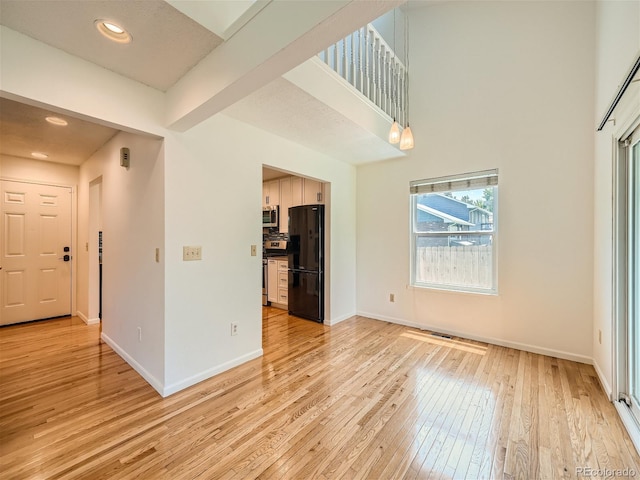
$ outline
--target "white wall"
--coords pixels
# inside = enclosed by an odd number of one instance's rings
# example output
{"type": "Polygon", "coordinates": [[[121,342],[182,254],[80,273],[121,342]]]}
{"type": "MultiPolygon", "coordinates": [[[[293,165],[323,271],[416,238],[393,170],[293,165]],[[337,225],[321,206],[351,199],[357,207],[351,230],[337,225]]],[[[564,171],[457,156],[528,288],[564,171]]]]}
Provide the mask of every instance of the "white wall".
{"type": "MultiPolygon", "coordinates": [[[[78,197],[79,201],[79,242],[83,247],[88,242],[95,244],[97,239],[88,237],[93,212],[89,212],[91,183],[101,177],[101,215],[103,234],[103,300],[102,333],[104,340],[138,370],[157,390],[162,391],[164,378],[164,262],[155,263],[155,247],[164,253],[164,154],[161,140],[120,132],[81,166],[78,197]],[[127,169],[120,166],[120,147],[130,148],[131,167],[127,169]],[[138,337],[137,328],[141,328],[142,340],[138,337]]],[[[79,288],[83,293],[77,307],[89,318],[96,307],[88,303],[88,285],[98,279],[89,277],[89,251],[81,248],[78,256],[79,288]]]]}
{"type": "MultiPolygon", "coordinates": [[[[356,168],[221,115],[208,120],[185,133],[170,132],[163,127],[163,94],[0,26],[1,47],[0,94],[58,108],[130,131],[143,131],[165,138],[161,149],[154,139],[120,133],[82,167],[79,184],[80,245],[87,245],[89,182],[101,176],[104,238],[105,285],[104,332],[111,344],[163,394],[169,394],[261,353],[261,257],[250,257],[250,245],[262,243],[261,213],[262,165],[265,164],[330,183],[331,197],[329,212],[331,243],[328,286],[330,298],[328,322],[342,321],[355,313],[355,200],[356,168]],[[182,262],[182,245],[201,245],[203,258],[201,262],[182,262]],[[117,163],[119,146],[131,147],[132,167],[128,172],[117,163]],[[161,247],[161,264],[154,264],[153,248],[161,247]],[[230,337],[230,322],[239,323],[239,335],[230,337]],[[143,342],[137,342],[137,326],[143,329],[143,342]],[[28,74],[39,69],[46,69],[47,76],[28,74]],[[144,151],[140,165],[136,160],[139,150],[144,151]]],[[[78,285],[88,282],[88,259],[85,251],[78,285]]],[[[78,308],[88,315],[90,298],[86,289],[78,308]]]]}
{"type": "Polygon", "coordinates": [[[590,362],[592,349],[593,206],[594,69],[595,6],[589,2],[445,2],[410,10],[411,125],[417,145],[407,159],[358,167],[357,254],[357,305],[359,314],[514,346],[533,351],[590,362]],[[409,181],[475,171],[500,168],[498,258],[499,295],[491,296],[409,288],[409,181]],[[389,293],[396,293],[396,303],[389,303],[389,293]]]}
{"type": "MultiPolygon", "coordinates": [[[[600,133],[595,135],[594,218],[594,279],[593,286],[594,308],[593,351],[594,364],[606,389],[610,395],[613,376],[612,356],[613,352],[612,283],[612,176],[613,172],[612,153],[612,138],[621,123],[608,122],[600,133]],[[599,341],[599,331],[602,331],[602,342],[599,341]]],[[[596,120],[598,125],[638,53],[640,48],[640,3],[629,1],[598,1],[597,6],[596,53],[596,88],[595,92],[596,120]]],[[[638,84],[633,84],[628,92],[627,97],[638,89],[638,84]]]]}
{"type": "Polygon", "coordinates": [[[355,314],[355,168],[225,116],[219,114],[181,135],[171,135],[166,138],[167,169],[166,204],[166,264],[166,353],[166,393],[170,393],[261,354],[261,256],[250,257],[250,246],[262,244],[261,216],[262,164],[331,182],[331,207],[328,215],[331,226],[331,251],[329,289],[330,309],[327,313],[328,322],[336,322],[355,314]],[[186,245],[202,245],[202,262],[182,262],[182,247],[186,245]],[[239,334],[233,337],[229,334],[231,321],[239,324],[239,334]]]}
{"type": "Polygon", "coordinates": [[[0,174],[2,178],[16,180],[30,181],[54,185],[76,187],[78,182],[79,170],[78,166],[70,165],[66,165],[43,161],[16,157],[4,155],[0,155],[0,174]]]}

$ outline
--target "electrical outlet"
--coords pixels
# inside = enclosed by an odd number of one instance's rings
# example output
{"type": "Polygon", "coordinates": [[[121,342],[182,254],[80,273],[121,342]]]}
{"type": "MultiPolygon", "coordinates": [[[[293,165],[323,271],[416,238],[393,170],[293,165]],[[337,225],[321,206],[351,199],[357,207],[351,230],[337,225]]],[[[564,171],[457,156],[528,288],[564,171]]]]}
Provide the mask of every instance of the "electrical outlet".
{"type": "Polygon", "coordinates": [[[142,336],[141,327],[139,327],[137,328],[138,340],[140,342],[142,342],[142,336]]]}
{"type": "Polygon", "coordinates": [[[602,331],[600,330],[598,330],[598,334],[599,344],[602,344],[602,331]]]}
{"type": "Polygon", "coordinates": [[[183,246],[183,261],[187,261],[202,260],[201,252],[202,254],[202,246],[183,246]]]}
{"type": "Polygon", "coordinates": [[[389,301],[393,303],[394,301],[395,303],[395,294],[391,293],[389,296],[389,301]]]}
{"type": "Polygon", "coordinates": [[[233,322],[231,324],[231,336],[234,336],[238,334],[238,324],[233,322]]]}

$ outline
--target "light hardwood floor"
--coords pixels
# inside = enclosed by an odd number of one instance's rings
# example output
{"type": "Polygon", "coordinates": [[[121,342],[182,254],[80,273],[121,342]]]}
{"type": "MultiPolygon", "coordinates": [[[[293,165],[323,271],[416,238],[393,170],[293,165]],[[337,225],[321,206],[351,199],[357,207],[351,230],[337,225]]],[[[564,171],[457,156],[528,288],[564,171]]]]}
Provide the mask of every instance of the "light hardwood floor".
{"type": "Polygon", "coordinates": [[[0,328],[0,479],[80,478],[219,479],[272,478],[308,479],[519,478],[525,479],[582,478],[576,468],[633,469],[640,476],[640,461],[611,404],[606,399],[591,366],[461,339],[442,339],[416,329],[355,317],[331,328],[291,317],[280,310],[265,308],[263,322],[264,356],[162,400],[120,357],[98,339],[99,326],[86,326],[75,318],[0,328]]]}

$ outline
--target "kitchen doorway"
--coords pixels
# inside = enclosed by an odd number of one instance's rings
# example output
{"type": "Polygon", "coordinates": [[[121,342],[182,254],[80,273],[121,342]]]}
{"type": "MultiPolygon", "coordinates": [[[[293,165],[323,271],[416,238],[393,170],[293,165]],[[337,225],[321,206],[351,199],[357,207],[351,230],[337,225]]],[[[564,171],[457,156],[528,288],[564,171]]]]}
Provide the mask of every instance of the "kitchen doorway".
{"type": "Polygon", "coordinates": [[[263,293],[262,298],[263,320],[279,313],[287,314],[290,310],[289,297],[290,284],[296,277],[290,275],[289,253],[296,242],[291,242],[289,227],[289,209],[322,204],[323,216],[323,241],[319,244],[323,248],[316,248],[323,261],[318,264],[323,271],[318,275],[322,280],[315,297],[322,306],[318,310],[323,315],[314,317],[315,321],[329,320],[330,262],[330,183],[291,172],[263,165],[263,185],[262,198],[263,220],[263,242],[262,246],[263,260],[263,293]],[[273,225],[274,216],[271,209],[276,209],[277,225],[273,225]]]}

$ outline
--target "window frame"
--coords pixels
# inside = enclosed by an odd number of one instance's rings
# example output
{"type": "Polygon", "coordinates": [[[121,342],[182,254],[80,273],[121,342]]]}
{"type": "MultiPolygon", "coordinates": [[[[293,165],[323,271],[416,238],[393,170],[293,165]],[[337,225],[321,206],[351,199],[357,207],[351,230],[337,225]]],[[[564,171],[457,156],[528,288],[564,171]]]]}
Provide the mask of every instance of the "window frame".
{"type": "Polygon", "coordinates": [[[498,169],[482,171],[413,181],[410,182],[409,201],[410,219],[409,223],[410,249],[410,287],[420,289],[459,293],[467,293],[498,296],[498,263],[499,203],[499,181],[498,169]],[[488,236],[492,237],[491,244],[491,288],[485,288],[469,286],[416,282],[416,251],[417,239],[421,237],[434,237],[451,236],[453,232],[449,231],[421,232],[416,232],[417,206],[417,196],[422,193],[443,193],[475,189],[494,188],[493,199],[493,231],[480,230],[460,231],[459,235],[469,235],[488,236]],[[482,186],[477,186],[473,183],[489,177],[495,177],[495,184],[482,186]],[[443,185],[462,185],[465,181],[470,187],[464,188],[443,189],[443,185]],[[421,186],[429,186],[434,185],[437,190],[430,192],[419,191],[421,186]]]}

